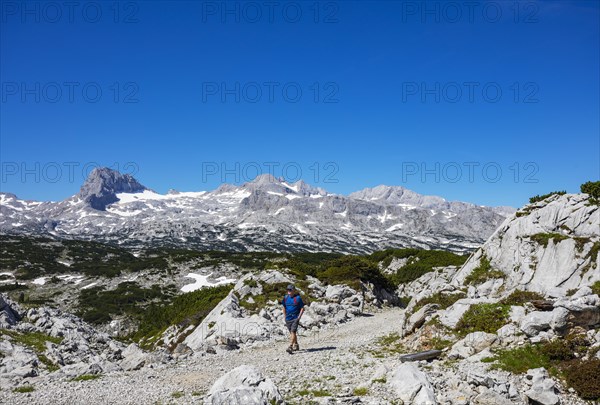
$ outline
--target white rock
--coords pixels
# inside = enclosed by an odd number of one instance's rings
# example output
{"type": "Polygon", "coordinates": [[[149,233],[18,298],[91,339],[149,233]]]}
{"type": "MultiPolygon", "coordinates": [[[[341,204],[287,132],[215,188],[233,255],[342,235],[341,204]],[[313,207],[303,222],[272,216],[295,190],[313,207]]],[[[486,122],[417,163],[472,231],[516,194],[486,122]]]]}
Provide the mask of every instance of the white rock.
{"type": "Polygon", "coordinates": [[[469,334],[454,344],[451,349],[448,355],[449,359],[465,359],[486,349],[496,342],[498,337],[497,335],[483,332],[474,332],[469,334]]]}
{"type": "Polygon", "coordinates": [[[213,384],[205,401],[206,405],[236,404],[253,405],[265,405],[275,403],[282,403],[283,399],[273,381],[262,374],[260,370],[253,366],[247,365],[241,365],[222,376],[213,384]]]}
{"type": "Polygon", "coordinates": [[[543,405],[558,405],[561,401],[556,393],[555,382],[549,378],[547,371],[543,368],[536,369],[528,370],[527,375],[532,381],[531,389],[525,392],[525,395],[531,400],[543,405]]]}
{"type": "Polygon", "coordinates": [[[403,363],[394,370],[390,379],[388,382],[395,393],[401,400],[408,404],[417,404],[422,405],[437,404],[433,387],[425,373],[419,370],[418,366],[413,363],[403,363]]]}
{"type": "Polygon", "coordinates": [[[520,325],[520,329],[528,336],[536,336],[539,332],[548,330],[552,321],[553,313],[551,312],[533,311],[526,315],[521,321],[520,325]]]}

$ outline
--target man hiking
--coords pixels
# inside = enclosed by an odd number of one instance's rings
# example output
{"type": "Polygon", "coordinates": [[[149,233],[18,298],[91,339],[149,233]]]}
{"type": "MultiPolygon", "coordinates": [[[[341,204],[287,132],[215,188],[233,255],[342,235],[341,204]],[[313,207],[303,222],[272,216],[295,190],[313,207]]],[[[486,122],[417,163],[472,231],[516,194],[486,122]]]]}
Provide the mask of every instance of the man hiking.
{"type": "Polygon", "coordinates": [[[298,351],[299,347],[297,339],[297,331],[300,319],[304,311],[304,304],[299,294],[293,285],[288,285],[286,290],[287,294],[283,298],[282,302],[286,325],[290,333],[290,345],[286,351],[291,354],[294,351],[298,351]]]}

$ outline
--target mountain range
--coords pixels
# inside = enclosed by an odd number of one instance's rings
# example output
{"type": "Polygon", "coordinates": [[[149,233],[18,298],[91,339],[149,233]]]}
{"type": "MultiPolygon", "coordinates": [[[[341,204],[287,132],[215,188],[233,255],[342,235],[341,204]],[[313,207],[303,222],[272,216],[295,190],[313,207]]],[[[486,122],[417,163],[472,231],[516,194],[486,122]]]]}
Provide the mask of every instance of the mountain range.
{"type": "Polygon", "coordinates": [[[144,186],[131,176],[106,168],[97,168],[92,171],[76,195],[59,202],[44,202],[23,200],[11,193],[0,193],[0,233],[50,235],[61,238],[90,239],[132,247],[153,245],[196,248],[206,250],[255,251],[332,251],[350,253],[366,253],[392,247],[440,248],[459,252],[471,250],[481,245],[515,209],[508,207],[487,207],[465,202],[451,202],[440,197],[422,195],[402,187],[382,185],[357,191],[346,196],[332,193],[299,180],[293,184],[268,174],[259,175],[253,180],[240,185],[224,184],[212,191],[182,192],[171,190],[166,194],[160,194],[144,186]]]}

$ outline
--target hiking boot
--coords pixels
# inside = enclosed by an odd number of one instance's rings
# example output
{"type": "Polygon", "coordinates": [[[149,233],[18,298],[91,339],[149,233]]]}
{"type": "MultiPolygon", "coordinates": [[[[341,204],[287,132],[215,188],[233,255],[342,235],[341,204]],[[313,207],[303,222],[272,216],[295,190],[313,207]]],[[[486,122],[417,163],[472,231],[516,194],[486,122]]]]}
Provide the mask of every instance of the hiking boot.
{"type": "Polygon", "coordinates": [[[286,349],[287,353],[291,354],[293,351],[294,350],[292,345],[291,345],[286,349]]]}
{"type": "Polygon", "coordinates": [[[295,345],[293,345],[292,348],[293,351],[298,351],[299,349],[299,345],[297,344],[295,345]]]}

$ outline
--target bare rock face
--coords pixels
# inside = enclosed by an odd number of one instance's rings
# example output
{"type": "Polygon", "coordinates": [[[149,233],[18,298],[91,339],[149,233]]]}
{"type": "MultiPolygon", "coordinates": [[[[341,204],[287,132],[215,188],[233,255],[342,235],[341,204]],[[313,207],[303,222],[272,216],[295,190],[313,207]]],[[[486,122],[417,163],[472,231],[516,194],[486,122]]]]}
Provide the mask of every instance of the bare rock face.
{"type": "Polygon", "coordinates": [[[110,243],[117,242],[137,247],[153,243],[164,245],[220,250],[331,251],[347,253],[367,253],[392,247],[441,248],[459,252],[470,251],[490,236],[512,211],[502,207],[485,207],[463,202],[449,202],[439,197],[423,196],[402,188],[385,186],[361,191],[348,196],[333,194],[300,181],[293,183],[267,175],[260,175],[254,180],[238,186],[225,184],[213,191],[156,193],[146,188],[131,176],[106,168],[97,168],[91,172],[78,194],[60,202],[40,202],[20,200],[14,194],[0,193],[0,232],[40,235],[51,232],[54,237],[89,238],[110,243]]]}
{"type": "Polygon", "coordinates": [[[147,189],[128,173],[124,175],[114,170],[106,168],[96,168],[90,174],[82,186],[78,196],[96,210],[104,211],[108,205],[118,201],[116,193],[135,193],[143,191],[147,189]]]}
{"type": "Polygon", "coordinates": [[[499,294],[500,285],[504,291],[512,291],[516,289],[539,292],[549,297],[563,297],[569,289],[577,289],[600,280],[600,252],[597,247],[600,242],[600,207],[590,204],[586,194],[567,194],[553,196],[534,204],[527,205],[505,221],[502,225],[456,274],[451,282],[456,286],[462,286],[467,276],[480,265],[485,256],[493,269],[501,271],[504,275],[504,282],[490,291],[480,291],[484,286],[477,286],[473,294],[484,296],[499,294]]]}

